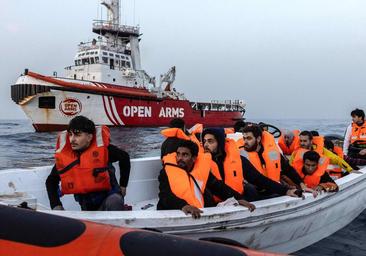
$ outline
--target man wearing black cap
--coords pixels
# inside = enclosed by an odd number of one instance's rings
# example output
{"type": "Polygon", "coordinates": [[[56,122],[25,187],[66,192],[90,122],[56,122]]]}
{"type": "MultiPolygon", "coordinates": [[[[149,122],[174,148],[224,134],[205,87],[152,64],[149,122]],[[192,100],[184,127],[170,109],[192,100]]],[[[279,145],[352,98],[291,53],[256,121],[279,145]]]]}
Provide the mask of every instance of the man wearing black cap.
{"type": "MultiPolygon", "coordinates": [[[[233,160],[241,163],[241,170],[243,179],[242,182],[246,181],[250,183],[245,185],[244,192],[244,198],[248,201],[252,201],[264,199],[256,192],[251,184],[252,184],[261,189],[265,189],[274,195],[287,195],[295,197],[299,196],[296,189],[290,189],[278,183],[271,180],[259,173],[249,161],[249,160],[239,155],[240,156],[233,160]]],[[[229,183],[226,176],[230,176],[230,178],[234,179],[240,175],[236,170],[229,170],[231,164],[226,159],[228,155],[233,155],[233,152],[226,152],[226,144],[231,139],[226,139],[223,129],[215,128],[209,128],[204,130],[202,135],[203,139],[203,144],[205,152],[210,152],[212,156],[212,159],[217,166],[221,177],[220,177],[226,184],[229,183]]],[[[240,149],[232,147],[230,150],[238,150],[240,149]]]]}
{"type": "Polygon", "coordinates": [[[56,148],[55,159],[56,163],[46,181],[46,186],[51,208],[55,210],[62,210],[64,209],[60,200],[60,192],[63,194],[74,194],[75,199],[80,205],[82,210],[124,210],[124,202],[123,198],[126,193],[126,188],[128,183],[130,170],[130,159],[128,153],[109,143],[110,139],[109,129],[105,126],[99,127],[95,127],[94,122],[83,116],[77,116],[70,121],[67,131],[60,132],[56,148]],[[112,163],[117,161],[119,162],[120,174],[120,183],[117,182],[112,163]],[[61,180],[61,192],[59,189],[59,184],[61,180]]]}

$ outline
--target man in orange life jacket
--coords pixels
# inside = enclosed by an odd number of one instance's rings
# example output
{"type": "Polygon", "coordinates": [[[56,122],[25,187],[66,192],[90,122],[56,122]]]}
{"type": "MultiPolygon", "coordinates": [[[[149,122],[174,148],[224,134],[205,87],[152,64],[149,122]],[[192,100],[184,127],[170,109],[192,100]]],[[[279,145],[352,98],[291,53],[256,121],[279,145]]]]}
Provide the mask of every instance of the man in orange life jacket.
{"type": "Polygon", "coordinates": [[[57,144],[55,157],[56,163],[46,181],[46,186],[51,208],[55,210],[64,210],[60,198],[59,184],[61,180],[61,194],[74,194],[75,199],[80,205],[82,210],[124,210],[123,198],[126,193],[126,188],[128,183],[130,170],[130,159],[128,154],[124,151],[109,143],[109,129],[105,126],[96,128],[94,122],[83,116],[77,116],[70,121],[67,131],[60,133],[57,144]],[[120,186],[117,181],[112,163],[119,160],[120,176],[120,186]]]}
{"type": "MultiPolygon", "coordinates": [[[[218,166],[219,178],[227,184],[237,185],[234,181],[240,179],[237,183],[243,184],[245,179],[247,182],[242,190],[244,194],[244,199],[251,201],[266,199],[259,194],[254,186],[261,189],[265,189],[270,193],[274,195],[287,195],[295,197],[299,197],[301,191],[294,189],[289,189],[281,184],[273,181],[260,173],[250,162],[247,158],[240,156],[239,149],[236,147],[231,147],[227,150],[236,150],[239,152],[226,152],[226,147],[228,140],[225,139],[225,134],[223,130],[218,128],[206,128],[202,135],[205,152],[211,153],[214,166],[218,166]],[[227,161],[238,163],[236,167],[227,161]],[[238,156],[234,159],[230,159],[233,155],[238,156]]],[[[238,189],[233,187],[232,187],[234,189],[238,189]]]]}
{"type": "MultiPolygon", "coordinates": [[[[175,137],[169,137],[165,139],[166,140],[162,143],[161,150],[161,158],[166,155],[170,153],[176,152],[177,146],[182,139],[175,137]]],[[[184,132],[186,132],[186,129],[184,120],[180,118],[175,118],[171,120],[169,124],[169,128],[175,128],[180,129],[184,132]]]]}
{"type": "Polygon", "coordinates": [[[309,150],[313,150],[319,153],[320,156],[324,156],[329,159],[330,163],[330,164],[339,166],[340,168],[344,169],[348,172],[351,172],[353,170],[351,166],[344,160],[340,157],[324,147],[324,138],[320,136],[318,132],[316,131],[303,131],[299,134],[300,148],[296,149],[291,156],[290,161],[291,166],[293,164],[292,163],[296,157],[297,153],[303,149],[309,150]]]}
{"type": "Polygon", "coordinates": [[[366,159],[366,127],[365,114],[363,110],[359,109],[356,109],[351,112],[352,122],[347,128],[344,139],[343,150],[344,154],[350,157],[355,158],[366,159]]]}
{"type": "Polygon", "coordinates": [[[338,186],[326,171],[326,165],[321,164],[320,161],[325,157],[321,157],[316,151],[307,151],[305,152],[301,150],[303,154],[302,161],[294,164],[295,167],[298,172],[307,186],[319,192],[321,191],[334,192],[338,191],[338,186]]]}
{"type": "Polygon", "coordinates": [[[304,191],[307,192],[313,193],[312,189],[307,188],[294,168],[289,165],[288,161],[280,152],[272,135],[264,131],[257,125],[246,126],[242,131],[244,142],[245,140],[244,146],[241,151],[241,155],[247,158],[255,168],[265,176],[276,182],[281,182],[281,177],[285,177],[284,182],[291,185],[293,184],[304,191]]]}
{"type": "Polygon", "coordinates": [[[183,140],[178,145],[177,152],[166,155],[163,159],[164,167],[161,171],[159,177],[159,201],[157,207],[158,210],[163,210],[180,209],[187,214],[191,214],[193,218],[199,218],[202,212],[199,208],[216,206],[213,200],[214,195],[225,199],[235,197],[240,205],[247,207],[251,211],[255,210],[255,206],[242,199],[241,195],[214,177],[210,171],[211,155],[204,153],[198,153],[199,151],[197,144],[191,141],[183,140]]]}
{"type": "Polygon", "coordinates": [[[299,138],[298,137],[299,131],[297,130],[294,131],[286,130],[284,131],[283,131],[279,139],[278,140],[278,145],[281,149],[284,155],[291,155],[296,149],[297,146],[298,148],[298,142],[299,138]]]}

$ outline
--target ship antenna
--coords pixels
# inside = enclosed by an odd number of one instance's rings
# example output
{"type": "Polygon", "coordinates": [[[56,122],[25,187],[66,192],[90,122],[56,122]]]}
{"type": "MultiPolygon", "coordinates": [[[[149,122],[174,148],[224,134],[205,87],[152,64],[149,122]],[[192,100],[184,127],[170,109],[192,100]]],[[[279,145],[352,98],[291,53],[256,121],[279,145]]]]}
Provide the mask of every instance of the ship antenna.
{"type": "Polygon", "coordinates": [[[136,25],[135,20],[136,6],[136,0],[134,0],[134,4],[133,17],[133,25],[136,25]]]}

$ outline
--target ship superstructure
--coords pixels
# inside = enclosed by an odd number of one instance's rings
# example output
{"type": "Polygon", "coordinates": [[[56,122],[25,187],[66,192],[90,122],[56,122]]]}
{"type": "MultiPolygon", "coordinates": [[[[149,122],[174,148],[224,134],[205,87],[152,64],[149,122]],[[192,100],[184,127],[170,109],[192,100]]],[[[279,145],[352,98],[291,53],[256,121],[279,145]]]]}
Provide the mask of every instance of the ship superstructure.
{"type": "Polygon", "coordinates": [[[155,78],[148,74],[142,69],[139,43],[141,39],[140,28],[136,26],[120,25],[120,0],[106,0],[101,3],[107,10],[107,19],[93,21],[93,32],[98,36],[89,42],[80,43],[72,65],[65,68],[66,72],[65,77],[51,76],[44,76],[27,70],[12,87],[12,99],[21,106],[27,116],[31,119],[36,131],[48,131],[64,129],[72,117],[81,114],[89,117],[97,124],[103,124],[113,126],[163,126],[168,124],[171,118],[178,117],[184,118],[189,125],[200,122],[209,125],[231,125],[235,121],[243,118],[245,104],[240,100],[219,102],[214,100],[206,103],[188,101],[184,95],[173,88],[176,72],[175,67],[170,68],[168,72],[159,76],[158,86],[155,78]]]}

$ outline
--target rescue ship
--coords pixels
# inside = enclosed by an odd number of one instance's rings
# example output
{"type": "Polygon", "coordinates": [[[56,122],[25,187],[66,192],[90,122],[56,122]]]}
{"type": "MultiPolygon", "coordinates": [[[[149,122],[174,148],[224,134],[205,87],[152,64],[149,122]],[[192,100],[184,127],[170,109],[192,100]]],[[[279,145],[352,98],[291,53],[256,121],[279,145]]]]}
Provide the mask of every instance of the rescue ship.
{"type": "Polygon", "coordinates": [[[188,126],[197,123],[203,123],[207,126],[231,126],[235,121],[243,119],[245,111],[245,105],[243,100],[227,100],[223,101],[213,100],[209,102],[193,102],[188,100],[183,93],[177,91],[173,86],[176,73],[174,66],[167,73],[160,75],[159,82],[142,69],[141,62],[139,44],[141,37],[139,26],[120,25],[120,0],[111,0],[100,3],[107,8],[107,20],[94,20],[92,30],[98,36],[90,42],[80,43],[72,65],[65,68],[65,76],[59,77],[56,72],[51,76],[47,76],[27,70],[18,79],[15,84],[11,86],[11,96],[13,101],[21,107],[38,132],[63,130],[75,115],[84,115],[91,119],[98,125],[137,127],[153,127],[166,126],[172,118],[183,118],[188,126]]]}

